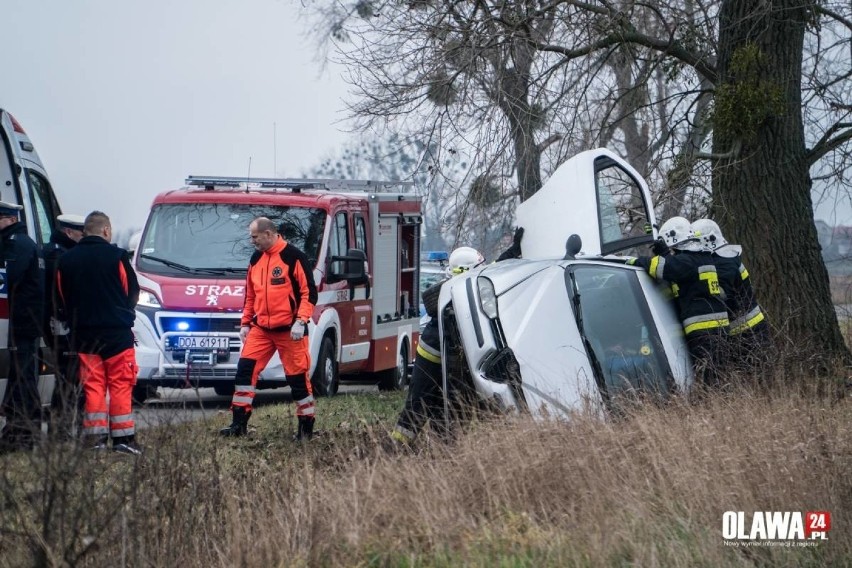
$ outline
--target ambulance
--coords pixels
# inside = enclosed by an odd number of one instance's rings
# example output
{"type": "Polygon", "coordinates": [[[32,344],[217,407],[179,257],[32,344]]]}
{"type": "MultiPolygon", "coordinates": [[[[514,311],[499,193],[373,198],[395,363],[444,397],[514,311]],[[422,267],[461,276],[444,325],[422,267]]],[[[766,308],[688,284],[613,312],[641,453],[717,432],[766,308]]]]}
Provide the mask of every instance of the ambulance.
{"type": "MultiPolygon", "coordinates": [[[[381,390],[404,388],[419,336],[419,304],[421,201],[410,183],[345,180],[211,177],[189,176],[184,187],[156,196],[133,259],[141,289],[134,332],[137,343],[138,387],[213,387],[220,396],[232,393],[241,344],[238,330],[245,297],[246,271],[253,249],[248,230],[251,220],[265,215],[277,224],[282,237],[308,255],[319,296],[309,327],[312,383],[316,394],[335,395],[341,380],[375,381],[381,390]]],[[[258,389],[286,386],[283,368],[276,354],[259,377],[258,389]]]]}
{"type": "MultiPolygon", "coordinates": [[[[20,217],[27,227],[29,236],[41,247],[48,242],[55,227],[55,220],[61,211],[45,169],[32,142],[21,125],[9,112],[0,108],[0,181],[0,201],[22,205],[20,217]]],[[[0,401],[4,399],[10,373],[9,330],[9,305],[5,266],[0,266],[0,401]]],[[[46,354],[39,358],[39,391],[43,404],[49,404],[55,381],[53,370],[42,362],[52,360],[46,354]]],[[[42,350],[46,348],[42,342],[42,350]]]]}

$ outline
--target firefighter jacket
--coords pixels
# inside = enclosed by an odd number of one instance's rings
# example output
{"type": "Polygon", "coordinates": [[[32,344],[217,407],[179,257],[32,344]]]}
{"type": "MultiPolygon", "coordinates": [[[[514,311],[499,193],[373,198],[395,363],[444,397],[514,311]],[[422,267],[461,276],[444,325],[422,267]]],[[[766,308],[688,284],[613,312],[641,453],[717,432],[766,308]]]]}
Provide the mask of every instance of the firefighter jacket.
{"type": "Polygon", "coordinates": [[[728,313],[714,260],[710,253],[681,251],[674,255],[664,256],[642,257],[637,258],[634,264],[641,266],[655,279],[671,283],[676,299],[680,318],[686,335],[698,334],[722,330],[726,331],[729,325],[728,313]]]}
{"type": "Polygon", "coordinates": [[[740,256],[730,257],[724,257],[714,254],[713,259],[718,271],[719,279],[726,296],[726,304],[731,318],[730,327],[730,334],[735,335],[751,329],[765,321],[765,317],[758,303],[750,280],[748,271],[742,262],[740,256]]]}
{"type": "Polygon", "coordinates": [[[252,255],[248,269],[245,298],[241,326],[255,325],[269,331],[287,331],[298,318],[307,323],[311,318],[317,299],[317,292],[309,262],[304,253],[278,236],[276,242],[266,251],[257,251],[252,255]]]}
{"type": "Polygon", "coordinates": [[[108,358],[133,346],[132,326],[135,319],[135,308],[139,295],[139,287],[136,275],[130,263],[127,251],[111,244],[99,236],[86,236],[72,249],[63,254],[58,261],[57,283],[61,299],[72,333],[72,339],[80,352],[100,354],[103,358],[108,358]]]}
{"type": "Polygon", "coordinates": [[[0,244],[2,244],[2,260],[6,270],[5,285],[0,282],[0,289],[5,288],[9,303],[9,328],[12,336],[22,338],[34,338],[42,335],[44,304],[44,280],[40,265],[41,261],[38,246],[27,234],[26,226],[20,221],[0,230],[0,244]]]}
{"type": "Polygon", "coordinates": [[[45,291],[44,329],[49,331],[50,318],[54,317],[65,322],[65,317],[61,314],[59,297],[56,285],[56,272],[58,268],[59,258],[66,252],[75,246],[76,242],[60,230],[55,230],[52,234],[49,243],[43,247],[42,254],[44,259],[45,271],[44,281],[45,291]]]}

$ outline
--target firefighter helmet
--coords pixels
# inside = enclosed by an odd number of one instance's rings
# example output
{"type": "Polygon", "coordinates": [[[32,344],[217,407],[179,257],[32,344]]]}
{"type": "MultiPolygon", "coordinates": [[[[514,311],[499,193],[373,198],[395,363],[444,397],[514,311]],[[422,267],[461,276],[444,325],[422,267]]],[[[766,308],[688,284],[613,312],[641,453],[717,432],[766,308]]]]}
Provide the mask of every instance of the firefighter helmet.
{"type": "Polygon", "coordinates": [[[685,217],[671,217],[660,227],[659,234],[670,248],[680,250],[698,251],[702,249],[693,234],[690,223],[685,217]]]}
{"type": "Polygon", "coordinates": [[[699,239],[703,251],[719,254],[720,256],[731,257],[741,254],[741,247],[738,245],[731,245],[724,237],[719,226],[715,221],[706,218],[697,220],[691,226],[694,236],[699,239]]]}
{"type": "Polygon", "coordinates": [[[479,251],[471,247],[462,246],[457,248],[450,253],[448,271],[449,275],[456,275],[476,267],[485,262],[485,259],[479,251]]]}

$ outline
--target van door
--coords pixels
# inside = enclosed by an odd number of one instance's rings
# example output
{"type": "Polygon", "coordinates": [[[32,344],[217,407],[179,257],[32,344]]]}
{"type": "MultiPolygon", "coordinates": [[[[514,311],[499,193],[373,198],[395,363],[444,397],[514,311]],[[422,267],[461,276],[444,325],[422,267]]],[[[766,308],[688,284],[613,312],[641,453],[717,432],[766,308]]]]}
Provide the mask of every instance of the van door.
{"type": "Polygon", "coordinates": [[[523,257],[530,259],[563,258],[566,241],[571,234],[580,235],[583,245],[581,251],[583,255],[635,254],[637,246],[651,243],[657,234],[652,200],[646,182],[628,163],[607,149],[600,148],[580,153],[559,166],[539,191],[517,208],[517,224],[525,229],[521,245],[523,257]]]}
{"type": "MultiPolygon", "coordinates": [[[[0,201],[22,205],[21,220],[27,227],[29,236],[40,246],[48,242],[55,225],[55,220],[61,211],[45,170],[36,150],[23,128],[8,111],[0,109],[0,201]]],[[[9,309],[5,266],[0,271],[0,401],[4,395],[10,368],[10,359],[8,347],[9,335],[9,309]]],[[[54,378],[52,374],[40,375],[39,390],[43,404],[49,403],[53,390],[54,378]]],[[[42,361],[47,360],[42,353],[42,361]]]]}

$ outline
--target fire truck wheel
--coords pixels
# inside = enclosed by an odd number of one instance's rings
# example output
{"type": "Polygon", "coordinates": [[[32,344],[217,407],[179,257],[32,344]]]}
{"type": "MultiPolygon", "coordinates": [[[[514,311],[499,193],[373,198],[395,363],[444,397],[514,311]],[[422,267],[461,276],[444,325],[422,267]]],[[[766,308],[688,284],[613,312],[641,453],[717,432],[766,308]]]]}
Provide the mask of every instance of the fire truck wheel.
{"type": "Polygon", "coordinates": [[[235,389],[235,385],[232,381],[224,384],[216,384],[213,388],[216,394],[220,396],[233,396],[235,389]]]}
{"type": "Polygon", "coordinates": [[[312,386],[317,395],[322,396],[332,396],[336,394],[339,386],[339,380],[337,372],[337,364],[334,353],[334,345],[333,341],[330,337],[326,336],[322,340],[314,373],[311,379],[312,386]]]}
{"type": "Polygon", "coordinates": [[[379,373],[378,389],[383,391],[394,390],[400,390],[404,389],[408,381],[408,348],[406,343],[403,343],[400,348],[400,352],[398,356],[396,367],[379,373]]]}

